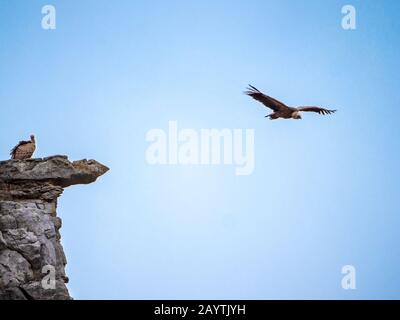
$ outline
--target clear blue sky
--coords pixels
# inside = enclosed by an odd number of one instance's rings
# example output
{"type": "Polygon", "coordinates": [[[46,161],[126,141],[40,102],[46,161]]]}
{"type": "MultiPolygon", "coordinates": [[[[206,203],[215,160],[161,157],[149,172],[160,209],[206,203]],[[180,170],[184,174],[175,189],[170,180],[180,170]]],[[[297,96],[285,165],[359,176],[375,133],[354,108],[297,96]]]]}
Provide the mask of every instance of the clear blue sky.
{"type": "Polygon", "coordinates": [[[227,1],[18,1],[0,0],[0,159],[7,159],[9,149],[18,141],[35,132],[38,142],[37,157],[66,153],[71,159],[94,158],[112,169],[95,184],[68,188],[60,200],[58,214],[63,219],[62,238],[68,261],[69,288],[76,299],[184,299],[400,298],[400,214],[399,210],[400,62],[400,3],[396,1],[227,1]],[[168,120],[177,120],[179,128],[255,128],[255,172],[249,176],[235,176],[231,166],[149,166],[145,159],[145,133],[152,128],[167,128],[168,120]],[[301,121],[269,121],[263,117],[268,111],[241,93],[249,82],[273,96],[293,105],[322,105],[340,110],[333,116],[305,115],[301,121]],[[341,28],[341,6],[351,3],[357,9],[357,30],[347,32],[341,28]],[[57,9],[57,30],[47,32],[41,28],[41,7],[52,3],[57,9]],[[341,289],[341,267],[348,264],[355,265],[357,272],[357,290],[341,289]]]}

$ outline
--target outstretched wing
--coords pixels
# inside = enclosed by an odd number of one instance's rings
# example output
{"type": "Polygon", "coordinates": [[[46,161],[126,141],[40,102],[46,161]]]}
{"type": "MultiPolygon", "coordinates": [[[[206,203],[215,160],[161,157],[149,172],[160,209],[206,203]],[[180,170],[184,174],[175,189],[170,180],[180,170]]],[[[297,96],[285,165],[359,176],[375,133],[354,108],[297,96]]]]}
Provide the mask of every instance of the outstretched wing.
{"type": "Polygon", "coordinates": [[[11,154],[12,158],[14,158],[16,152],[20,146],[30,143],[32,141],[21,141],[10,151],[10,156],[11,154]]]}
{"type": "Polygon", "coordinates": [[[301,107],[298,107],[297,110],[300,111],[311,112],[315,112],[319,114],[325,115],[326,114],[330,114],[336,112],[336,110],[332,110],[326,109],[320,107],[314,106],[305,106],[301,107]]]}
{"type": "Polygon", "coordinates": [[[282,111],[288,109],[292,109],[283,103],[271,97],[266,95],[261,92],[256,88],[250,85],[249,86],[248,90],[244,92],[244,93],[248,95],[254,99],[262,103],[267,107],[271,109],[276,112],[277,111],[282,111]]]}

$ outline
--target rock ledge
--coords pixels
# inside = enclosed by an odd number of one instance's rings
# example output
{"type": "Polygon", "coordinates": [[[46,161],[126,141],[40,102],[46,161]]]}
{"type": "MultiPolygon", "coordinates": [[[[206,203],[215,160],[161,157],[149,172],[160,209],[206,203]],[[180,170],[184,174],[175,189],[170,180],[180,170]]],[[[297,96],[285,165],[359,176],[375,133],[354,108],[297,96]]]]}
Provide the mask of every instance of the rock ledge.
{"type": "Polygon", "coordinates": [[[56,216],[57,199],[66,187],[78,184],[89,184],[108,171],[107,167],[94,160],[83,160],[70,162],[67,156],[54,156],[46,158],[0,161],[0,300],[14,299],[29,300],[58,299],[71,299],[66,286],[68,279],[65,273],[66,258],[60,240],[61,219],[56,216]]]}

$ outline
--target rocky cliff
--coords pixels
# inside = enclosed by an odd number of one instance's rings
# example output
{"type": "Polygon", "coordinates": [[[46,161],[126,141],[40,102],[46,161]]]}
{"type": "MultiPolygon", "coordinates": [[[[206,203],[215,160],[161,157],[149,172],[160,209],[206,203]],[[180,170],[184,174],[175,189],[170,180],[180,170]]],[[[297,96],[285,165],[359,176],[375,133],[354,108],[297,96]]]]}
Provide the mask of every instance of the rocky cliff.
{"type": "Polygon", "coordinates": [[[68,279],[65,273],[66,258],[60,242],[60,235],[61,221],[56,212],[58,198],[66,187],[77,184],[86,184],[94,182],[97,178],[107,172],[108,168],[94,160],[83,160],[70,162],[66,156],[54,156],[49,158],[21,160],[0,161],[0,299],[22,299],[26,300],[47,299],[71,299],[66,286],[68,279]]]}

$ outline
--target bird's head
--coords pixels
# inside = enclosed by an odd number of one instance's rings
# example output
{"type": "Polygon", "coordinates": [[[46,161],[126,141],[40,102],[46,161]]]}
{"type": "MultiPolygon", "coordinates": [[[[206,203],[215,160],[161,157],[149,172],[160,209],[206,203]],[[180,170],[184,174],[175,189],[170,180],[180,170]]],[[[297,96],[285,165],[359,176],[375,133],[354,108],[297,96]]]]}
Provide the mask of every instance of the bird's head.
{"type": "Polygon", "coordinates": [[[34,142],[35,141],[35,137],[32,133],[30,136],[31,141],[34,142]]]}
{"type": "Polygon", "coordinates": [[[301,114],[300,116],[299,112],[295,112],[292,114],[292,118],[294,119],[298,119],[296,120],[302,119],[301,114]]]}

